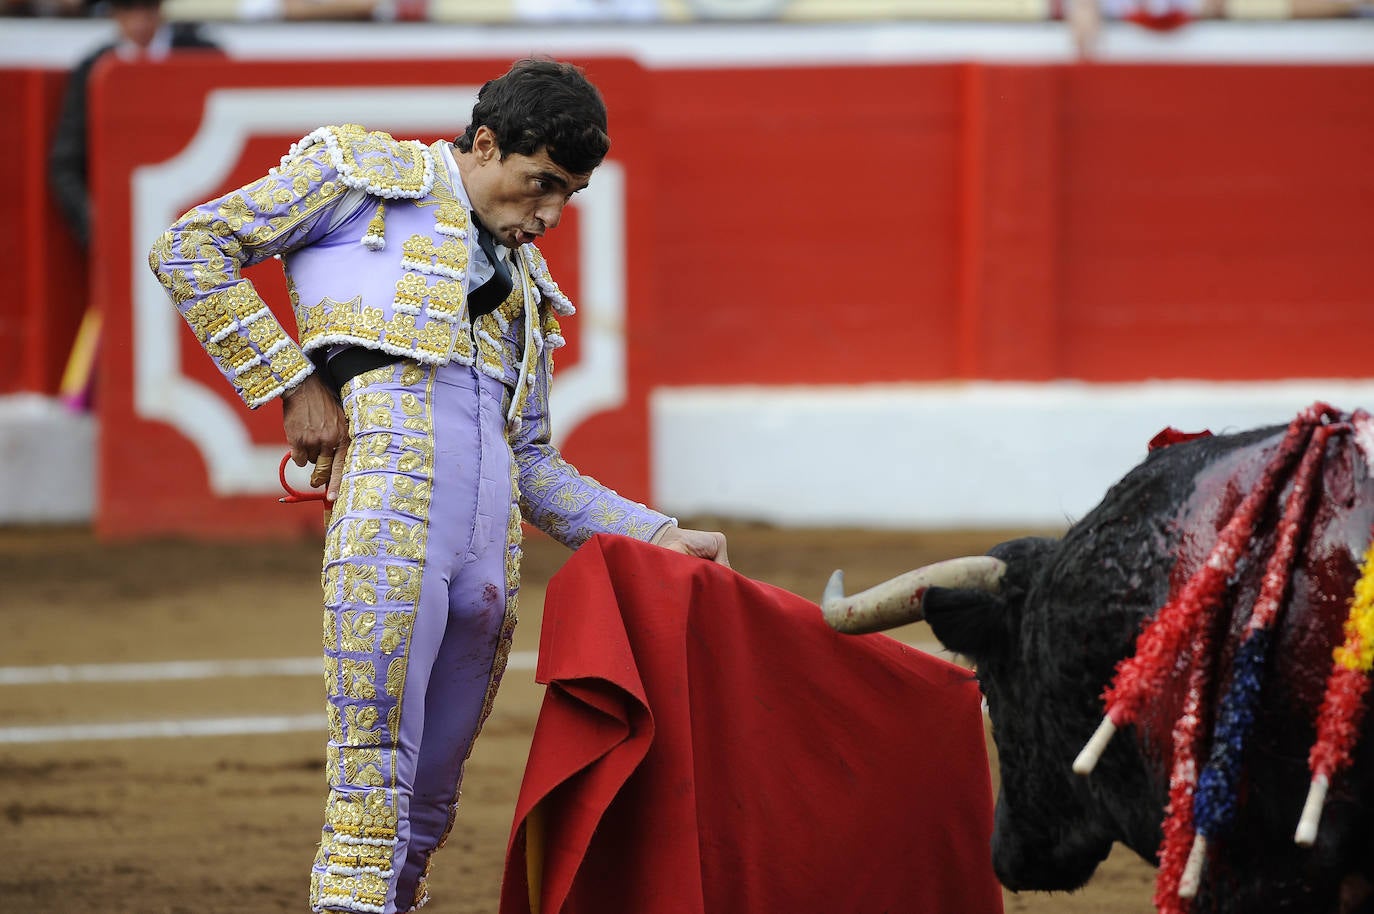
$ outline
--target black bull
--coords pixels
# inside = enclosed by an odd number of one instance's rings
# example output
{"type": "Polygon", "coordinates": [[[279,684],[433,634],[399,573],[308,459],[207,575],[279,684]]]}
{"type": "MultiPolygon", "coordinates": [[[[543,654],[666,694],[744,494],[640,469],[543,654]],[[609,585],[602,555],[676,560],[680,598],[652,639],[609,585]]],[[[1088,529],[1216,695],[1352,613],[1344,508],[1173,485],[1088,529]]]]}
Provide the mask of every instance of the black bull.
{"type": "MultiPolygon", "coordinates": [[[[1231,513],[1255,484],[1284,436],[1283,428],[1190,440],[1155,450],[1061,538],[1023,538],[999,544],[987,553],[1005,563],[991,583],[980,568],[967,573],[974,579],[917,580],[903,597],[882,592],[903,578],[848,599],[855,602],[875,593],[905,618],[850,629],[871,630],[924,615],[943,646],[974,661],[998,748],[1001,780],[992,843],[993,866],[1004,885],[1013,890],[1070,890],[1084,885],[1117,840],[1156,864],[1168,791],[1171,728],[1182,702],[1182,687],[1163,690],[1137,722],[1116,735],[1090,777],[1074,775],[1071,764],[1104,715],[1101,696],[1119,661],[1133,653],[1141,627],[1204,561],[1231,513]]],[[[1194,911],[1241,912],[1374,912],[1374,714],[1366,714],[1354,762],[1333,781],[1315,846],[1299,847],[1293,837],[1310,781],[1307,759],[1326,682],[1374,519],[1374,478],[1352,434],[1330,438],[1267,666],[1259,710],[1247,743],[1235,826],[1213,844],[1194,911]]],[[[1214,631],[1223,633],[1216,684],[1225,686],[1231,654],[1256,596],[1286,490],[1268,506],[1232,579],[1214,631]]],[[[855,603],[841,603],[838,580],[827,593],[827,616],[839,629],[855,603]]]]}

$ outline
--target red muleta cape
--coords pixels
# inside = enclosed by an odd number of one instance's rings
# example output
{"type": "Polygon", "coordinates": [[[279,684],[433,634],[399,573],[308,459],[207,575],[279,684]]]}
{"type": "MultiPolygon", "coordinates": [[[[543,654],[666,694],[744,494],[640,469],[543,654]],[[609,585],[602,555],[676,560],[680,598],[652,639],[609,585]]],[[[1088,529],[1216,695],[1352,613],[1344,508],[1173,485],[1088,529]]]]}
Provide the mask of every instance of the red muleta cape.
{"type": "Polygon", "coordinates": [[[990,865],[992,800],[978,688],[969,672],[882,635],[845,636],[826,627],[816,604],[723,567],[620,537],[598,535],[574,555],[548,586],[536,679],[548,686],[533,739],[509,842],[500,911],[513,914],[1001,914],[1002,896],[990,865]]]}

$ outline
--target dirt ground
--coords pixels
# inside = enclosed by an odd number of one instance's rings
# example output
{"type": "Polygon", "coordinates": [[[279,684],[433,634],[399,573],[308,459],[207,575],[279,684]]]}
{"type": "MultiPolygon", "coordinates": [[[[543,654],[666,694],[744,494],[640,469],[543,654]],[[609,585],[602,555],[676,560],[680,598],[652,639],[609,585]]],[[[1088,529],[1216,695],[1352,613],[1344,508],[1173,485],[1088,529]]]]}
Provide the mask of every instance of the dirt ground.
{"type": "MultiPolygon", "coordinates": [[[[193,719],[323,715],[322,681],[318,675],[240,676],[106,682],[17,682],[13,668],[307,657],[319,649],[318,543],[312,541],[219,545],[180,541],[102,545],[86,529],[0,529],[0,777],[0,913],[200,914],[307,911],[306,883],[324,806],[323,729],[256,735],[59,740],[52,727],[193,719]]],[[[512,668],[470,762],[455,832],[434,862],[433,914],[494,914],[510,819],[542,693],[529,668],[512,668]]],[[[851,592],[928,561],[978,552],[1014,532],[926,534],[824,530],[801,531],[725,525],[735,570],[814,600],[832,569],[844,567],[851,592]]],[[[1085,889],[1071,894],[1006,894],[1006,911],[1016,914],[1143,914],[1149,912],[1154,870],[1119,846],[1085,889]]],[[[516,651],[536,650],[545,584],[569,553],[537,535],[528,544],[516,651]]],[[[919,642],[932,640],[915,626],[897,636],[919,642]]]]}

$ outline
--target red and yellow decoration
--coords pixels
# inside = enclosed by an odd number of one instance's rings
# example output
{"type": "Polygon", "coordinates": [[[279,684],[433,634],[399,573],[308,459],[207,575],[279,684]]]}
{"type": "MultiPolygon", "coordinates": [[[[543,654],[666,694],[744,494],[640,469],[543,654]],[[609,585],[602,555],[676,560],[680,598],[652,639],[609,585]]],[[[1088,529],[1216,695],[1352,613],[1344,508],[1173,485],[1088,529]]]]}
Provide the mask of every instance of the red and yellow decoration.
{"type": "Polygon", "coordinates": [[[1317,738],[1309,756],[1312,784],[1295,837],[1298,844],[1310,845],[1315,842],[1322,807],[1330,780],[1350,763],[1365,711],[1374,663],[1374,541],[1364,555],[1361,578],[1356,585],[1344,629],[1345,641],[1332,652],[1334,661],[1317,724],[1317,738]]]}

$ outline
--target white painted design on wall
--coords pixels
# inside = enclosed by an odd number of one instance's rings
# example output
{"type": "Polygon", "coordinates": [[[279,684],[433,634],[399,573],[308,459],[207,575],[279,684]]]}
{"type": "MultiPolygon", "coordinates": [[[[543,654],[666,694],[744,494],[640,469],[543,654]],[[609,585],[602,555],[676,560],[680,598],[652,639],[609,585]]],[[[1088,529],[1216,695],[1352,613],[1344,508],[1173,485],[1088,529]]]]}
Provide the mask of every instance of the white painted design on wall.
{"type": "MultiPolygon", "coordinates": [[[[277,493],[277,469],[285,444],[258,445],[250,439],[243,406],[224,391],[216,393],[183,372],[178,336],[189,332],[146,263],[146,251],[181,213],[186,200],[204,200],[221,185],[250,137],[266,132],[302,135],[325,123],[358,123],[399,133],[457,133],[475,100],[478,86],[426,87],[414,86],[379,89],[316,89],[216,90],[207,96],[204,117],[196,134],[180,153],[166,161],[137,168],[131,179],[132,309],[134,352],[134,409],[141,417],[170,424],[194,443],[206,463],[211,491],[221,496],[277,493]]],[[[578,302],[586,358],[560,374],[552,406],[558,431],[565,436],[588,414],[617,406],[624,398],[624,171],[618,163],[608,162],[598,172],[596,184],[572,200],[584,218],[580,259],[583,282],[578,302]]]]}
{"type": "Polygon", "coordinates": [[[579,249],[580,291],[573,299],[578,314],[565,320],[575,325],[581,351],[578,364],[560,369],[557,351],[554,355],[554,381],[550,392],[551,440],[558,447],[583,420],[595,413],[613,409],[625,402],[627,390],[625,304],[626,252],[625,173],[622,164],[607,160],[597,169],[591,185],[573,197],[571,204],[579,208],[581,239],[579,249]]]}

